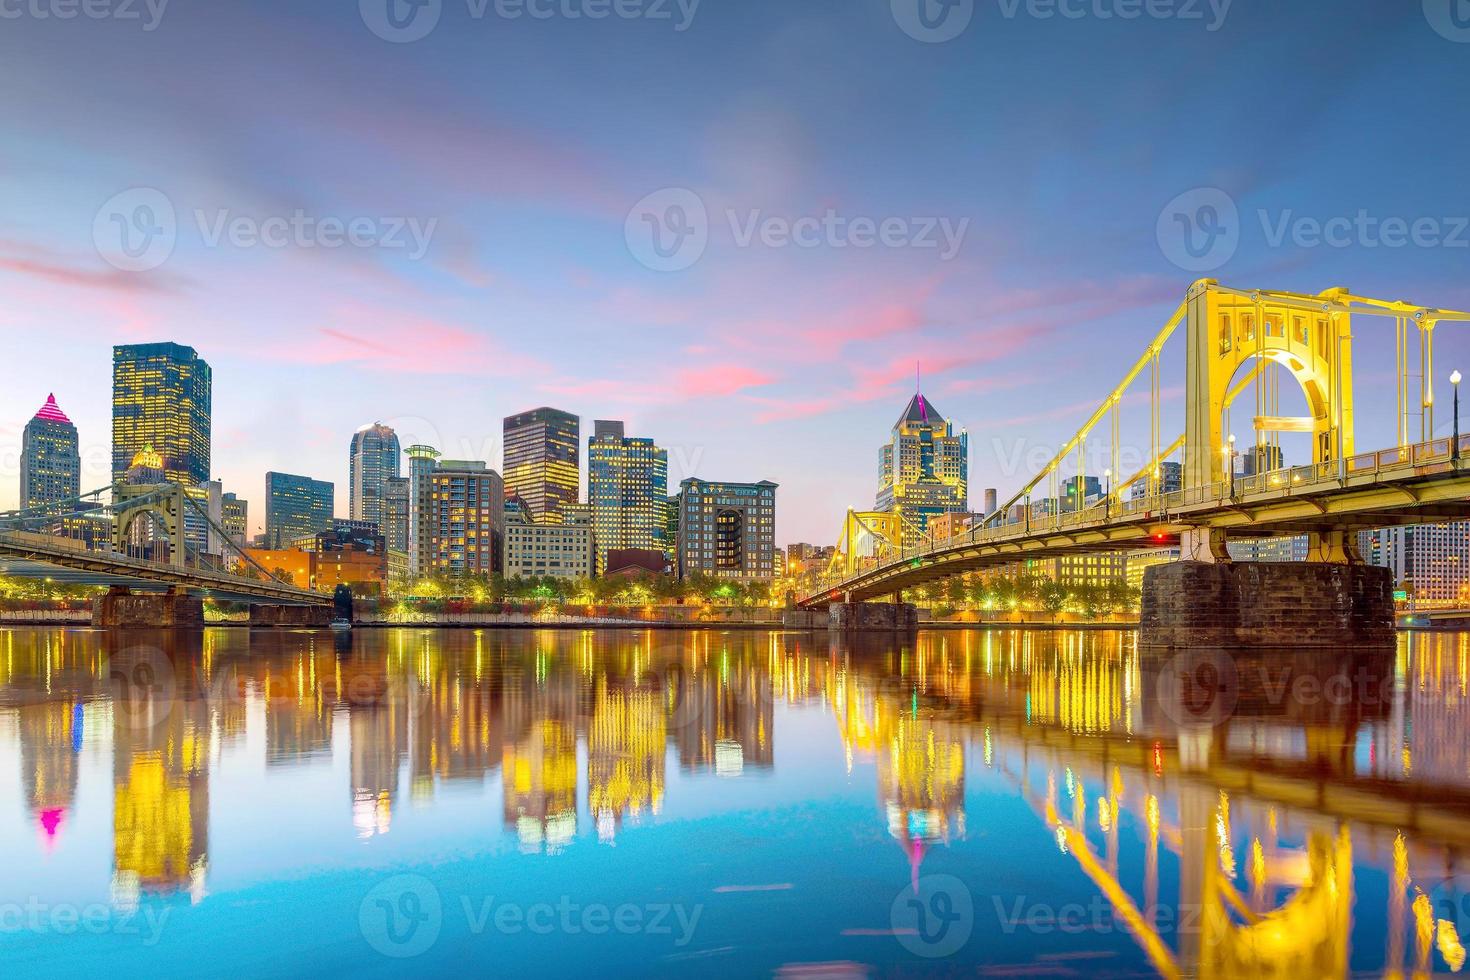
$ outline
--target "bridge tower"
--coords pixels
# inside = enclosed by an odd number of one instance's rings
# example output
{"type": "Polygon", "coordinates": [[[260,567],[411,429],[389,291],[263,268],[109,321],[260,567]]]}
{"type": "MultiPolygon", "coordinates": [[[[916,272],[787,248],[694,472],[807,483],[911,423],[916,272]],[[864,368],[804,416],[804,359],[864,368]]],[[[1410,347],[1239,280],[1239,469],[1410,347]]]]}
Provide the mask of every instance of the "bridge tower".
{"type": "Polygon", "coordinates": [[[1256,410],[1251,416],[1257,444],[1265,433],[1304,432],[1313,433],[1313,463],[1328,463],[1353,456],[1353,400],[1350,314],[1335,308],[1349,295],[1346,289],[1338,288],[1321,293],[1321,308],[1314,309],[1297,297],[1278,296],[1258,291],[1248,294],[1221,288],[1215,280],[1202,280],[1192,285],[1187,298],[1187,359],[1184,482],[1187,487],[1201,487],[1228,481],[1234,464],[1224,417],[1236,399],[1273,364],[1283,367],[1295,378],[1304,392],[1310,414],[1304,417],[1277,417],[1262,385],[1256,384],[1256,410]]]}
{"type": "Polygon", "coordinates": [[[137,485],[119,482],[114,488],[114,518],[111,536],[111,545],[116,552],[126,551],[130,533],[137,520],[151,514],[158,520],[169,543],[170,564],[181,569],[186,564],[185,525],[185,489],[177,484],[137,485]]]}

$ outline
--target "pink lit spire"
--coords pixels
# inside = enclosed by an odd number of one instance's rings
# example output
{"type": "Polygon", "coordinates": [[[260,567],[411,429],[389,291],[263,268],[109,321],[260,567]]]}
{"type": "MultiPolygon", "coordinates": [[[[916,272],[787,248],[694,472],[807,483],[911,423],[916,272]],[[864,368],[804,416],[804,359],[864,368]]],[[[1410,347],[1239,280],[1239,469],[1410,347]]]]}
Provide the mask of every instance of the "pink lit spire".
{"type": "Polygon", "coordinates": [[[71,424],[69,419],[60,409],[53,394],[49,394],[46,402],[36,414],[35,419],[71,424]]]}

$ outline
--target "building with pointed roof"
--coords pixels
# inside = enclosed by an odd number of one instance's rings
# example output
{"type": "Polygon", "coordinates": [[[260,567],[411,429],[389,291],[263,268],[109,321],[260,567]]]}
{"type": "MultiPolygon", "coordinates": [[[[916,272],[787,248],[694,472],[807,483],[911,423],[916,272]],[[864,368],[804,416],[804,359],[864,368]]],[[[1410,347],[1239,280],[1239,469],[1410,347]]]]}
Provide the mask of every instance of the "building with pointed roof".
{"type": "Polygon", "coordinates": [[[890,440],[880,448],[880,480],[875,509],[900,515],[904,546],[916,543],[928,537],[930,521],[942,514],[967,511],[968,435],[942,416],[920,391],[916,392],[893,427],[890,440]]]}
{"type": "Polygon", "coordinates": [[[32,508],[74,500],[80,495],[80,472],[79,439],[77,429],[59,407],[53,393],[23,430],[19,500],[21,508],[32,508]]]}

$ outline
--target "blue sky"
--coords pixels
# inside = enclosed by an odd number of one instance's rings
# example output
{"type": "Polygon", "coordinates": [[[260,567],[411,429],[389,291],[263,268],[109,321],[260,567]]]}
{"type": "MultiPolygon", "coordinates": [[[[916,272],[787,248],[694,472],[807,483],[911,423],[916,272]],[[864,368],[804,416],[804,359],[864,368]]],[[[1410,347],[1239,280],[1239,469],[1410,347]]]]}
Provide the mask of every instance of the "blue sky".
{"type": "MultiPolygon", "coordinates": [[[[0,3],[0,132],[0,508],[14,505],[20,430],[52,390],[81,430],[91,486],[106,482],[111,344],[167,340],[193,345],[215,367],[214,468],[229,488],[256,503],[271,468],[336,480],[344,513],[348,442],[356,427],[380,419],[455,454],[498,460],[501,417],[545,403],[593,418],[618,418],[670,448],[672,477],[778,481],[781,540],[831,540],[843,508],[872,502],[879,445],[911,393],[917,359],[932,403],[971,433],[972,487],[1022,485],[1015,461],[1061,443],[1143,349],[1195,278],[1313,293],[1329,287],[1459,309],[1470,308],[1467,75],[1470,40],[1445,1],[1143,4],[1167,16],[1124,18],[1130,0],[1063,0],[1064,17],[1042,0],[973,0],[957,37],[926,41],[911,0],[623,1],[626,17],[589,18],[599,1],[429,0],[438,21],[417,41],[387,27],[385,0],[321,3],[137,3],[63,20],[61,0],[0,3]],[[1159,229],[1166,205],[1211,187],[1235,206],[1234,232],[1197,272],[1159,229]],[[1428,221],[1417,241],[1390,248],[1368,223],[1428,221]],[[121,251],[115,215],[158,233],[140,256],[121,251]],[[648,215],[666,231],[694,229],[667,258],[650,247],[648,215]],[[1353,223],[1338,245],[1315,242],[1304,221],[1353,223]]],[[[1392,333],[1387,323],[1364,320],[1358,334],[1359,446],[1387,446],[1393,435],[1392,333]]],[[[1465,331],[1446,324],[1438,338],[1437,365],[1470,367],[1465,331]]]]}

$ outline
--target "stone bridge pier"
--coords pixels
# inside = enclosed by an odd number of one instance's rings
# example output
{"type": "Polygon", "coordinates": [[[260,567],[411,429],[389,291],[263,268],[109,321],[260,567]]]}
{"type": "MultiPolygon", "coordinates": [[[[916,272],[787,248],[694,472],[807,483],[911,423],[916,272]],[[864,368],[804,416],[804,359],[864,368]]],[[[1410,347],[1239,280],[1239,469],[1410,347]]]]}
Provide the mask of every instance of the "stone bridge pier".
{"type": "Polygon", "coordinates": [[[201,599],[176,590],[162,593],[134,593],[125,587],[113,586],[103,595],[94,600],[92,612],[92,627],[99,628],[203,627],[204,623],[203,603],[201,599]]]}
{"type": "Polygon", "coordinates": [[[1158,647],[1228,646],[1340,646],[1391,643],[1394,637],[1393,581],[1390,569],[1363,564],[1350,531],[1311,533],[1307,562],[1232,562],[1225,549],[1225,534],[1212,528],[1186,531],[1181,540],[1181,560],[1146,568],[1143,583],[1140,644],[1158,647]]]}

